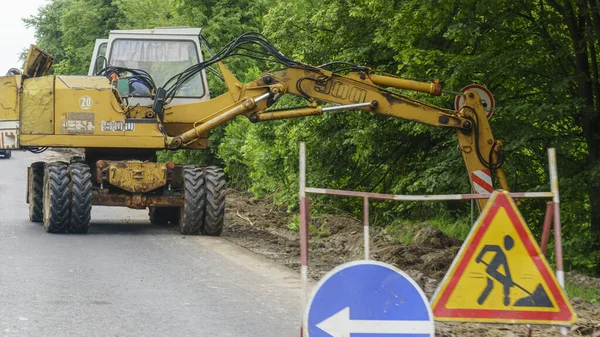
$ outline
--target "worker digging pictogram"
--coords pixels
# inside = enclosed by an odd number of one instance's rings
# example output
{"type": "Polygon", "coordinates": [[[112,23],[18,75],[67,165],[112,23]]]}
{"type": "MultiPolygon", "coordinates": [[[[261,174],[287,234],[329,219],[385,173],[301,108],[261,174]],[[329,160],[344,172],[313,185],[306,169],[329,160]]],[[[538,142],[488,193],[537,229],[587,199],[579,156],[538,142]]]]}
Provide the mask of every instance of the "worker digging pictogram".
{"type": "Polygon", "coordinates": [[[506,253],[514,247],[514,239],[509,235],[504,236],[503,248],[497,245],[485,245],[476,258],[476,263],[486,265],[485,271],[487,274],[487,283],[483,291],[477,301],[479,305],[483,305],[490,295],[495,287],[495,283],[499,283],[503,289],[503,302],[506,307],[512,304],[510,293],[511,288],[516,287],[528,295],[513,302],[513,306],[546,307],[554,307],[540,282],[532,293],[514,281],[511,276],[510,269],[506,253]],[[483,259],[487,253],[494,253],[493,257],[488,264],[483,259]]]}

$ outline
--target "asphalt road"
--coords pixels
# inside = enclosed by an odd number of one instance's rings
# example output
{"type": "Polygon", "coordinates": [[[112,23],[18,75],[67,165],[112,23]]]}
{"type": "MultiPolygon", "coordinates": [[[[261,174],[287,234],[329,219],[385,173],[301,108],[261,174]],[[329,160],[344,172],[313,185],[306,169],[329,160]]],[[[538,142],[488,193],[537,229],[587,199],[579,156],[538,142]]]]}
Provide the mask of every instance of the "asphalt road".
{"type": "Polygon", "coordinates": [[[298,336],[300,292],[297,273],[266,260],[219,238],[182,236],[174,227],[157,227],[148,223],[146,211],[137,211],[120,208],[94,207],[92,215],[92,224],[88,235],[47,234],[41,225],[29,222],[26,200],[26,165],[44,157],[16,150],[10,160],[0,159],[0,336],[146,336],[275,337],[298,336]]]}

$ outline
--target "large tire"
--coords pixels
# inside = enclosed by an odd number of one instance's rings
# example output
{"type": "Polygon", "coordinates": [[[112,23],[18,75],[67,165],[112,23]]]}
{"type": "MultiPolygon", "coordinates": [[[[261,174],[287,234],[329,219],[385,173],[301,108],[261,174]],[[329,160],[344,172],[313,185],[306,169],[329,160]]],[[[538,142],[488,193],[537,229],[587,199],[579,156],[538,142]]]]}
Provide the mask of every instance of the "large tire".
{"type": "Polygon", "coordinates": [[[205,198],[205,191],[203,170],[192,166],[185,166],[182,171],[183,179],[183,189],[184,205],[180,208],[179,225],[181,234],[192,235],[197,235],[201,234],[204,220],[205,198]]]}
{"type": "Polygon", "coordinates": [[[206,195],[205,222],[204,220],[203,232],[205,235],[218,236],[222,233],[223,229],[225,213],[225,206],[226,186],[225,175],[222,168],[214,166],[209,166],[204,168],[205,185],[206,195]]]}
{"type": "Polygon", "coordinates": [[[67,165],[63,163],[48,163],[45,168],[44,181],[44,227],[47,232],[52,233],[61,233],[67,230],[69,222],[69,179],[67,165]]]}
{"type": "Polygon", "coordinates": [[[70,189],[69,187],[70,201],[70,213],[69,218],[68,231],[72,233],[87,233],[90,225],[92,205],[91,203],[92,195],[92,185],[90,169],[86,164],[80,163],[77,163],[69,165],[70,189]]]}
{"type": "Polygon", "coordinates": [[[179,208],[171,207],[149,207],[149,219],[152,224],[159,225],[164,225],[171,224],[175,225],[178,224],[179,214],[179,208]]]}
{"type": "Polygon", "coordinates": [[[31,164],[28,177],[29,183],[28,182],[29,189],[28,193],[29,215],[30,222],[43,223],[44,215],[43,202],[44,194],[43,190],[44,186],[44,162],[36,162],[31,164]]]}

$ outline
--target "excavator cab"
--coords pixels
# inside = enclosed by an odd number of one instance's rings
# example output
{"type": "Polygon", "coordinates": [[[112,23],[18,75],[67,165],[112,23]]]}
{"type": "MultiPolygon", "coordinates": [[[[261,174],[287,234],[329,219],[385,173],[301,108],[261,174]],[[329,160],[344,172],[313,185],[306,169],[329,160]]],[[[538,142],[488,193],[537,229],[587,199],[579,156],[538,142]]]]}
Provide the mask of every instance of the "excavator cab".
{"type": "MultiPolygon", "coordinates": [[[[200,42],[201,28],[154,28],[156,29],[133,30],[116,30],[110,32],[108,39],[96,39],[93,56],[90,63],[88,76],[98,76],[103,74],[103,70],[109,67],[118,67],[141,70],[147,72],[152,78],[157,86],[161,87],[165,84],[175,75],[198,63],[203,61],[200,42]]],[[[180,88],[170,105],[172,106],[182,104],[210,100],[205,71],[196,74],[180,88]]],[[[131,105],[147,106],[152,104],[152,91],[134,79],[129,79],[128,84],[119,86],[119,90],[122,95],[128,97],[131,105]]],[[[127,78],[127,73],[120,73],[120,77],[127,78]]]]}

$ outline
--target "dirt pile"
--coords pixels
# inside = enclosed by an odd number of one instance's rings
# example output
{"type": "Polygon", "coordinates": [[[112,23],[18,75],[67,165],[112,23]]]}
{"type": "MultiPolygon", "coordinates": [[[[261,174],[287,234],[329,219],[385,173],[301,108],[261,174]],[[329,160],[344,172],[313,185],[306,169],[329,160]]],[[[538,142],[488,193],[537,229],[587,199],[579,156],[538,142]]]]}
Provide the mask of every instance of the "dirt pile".
{"type": "MultiPolygon", "coordinates": [[[[283,263],[292,268],[299,268],[299,234],[289,230],[288,225],[292,220],[285,210],[276,206],[269,200],[254,200],[249,193],[229,190],[227,200],[226,231],[225,235],[240,245],[261,254],[283,263]]],[[[433,292],[438,280],[442,278],[460,247],[460,242],[447,237],[435,227],[426,227],[417,233],[413,243],[409,245],[394,243],[392,237],[380,228],[371,228],[371,254],[374,259],[394,264],[406,272],[418,282],[430,296],[433,292]]],[[[309,236],[309,275],[317,279],[337,265],[362,258],[364,253],[363,238],[363,224],[354,218],[345,216],[322,215],[311,218],[311,223],[314,227],[309,236]]]]}

